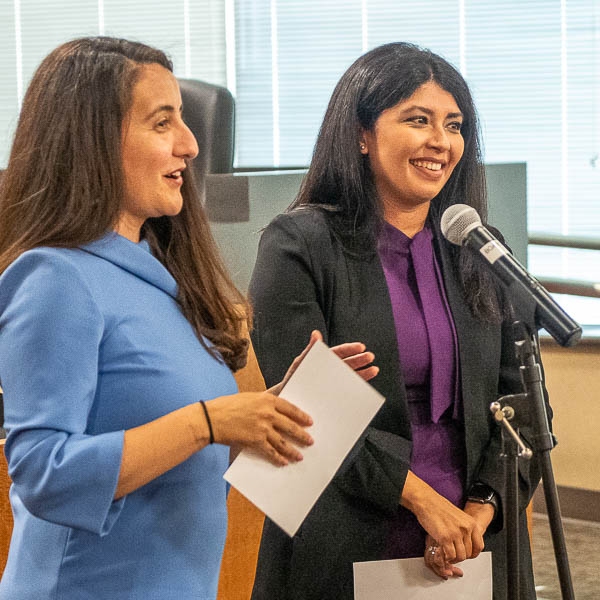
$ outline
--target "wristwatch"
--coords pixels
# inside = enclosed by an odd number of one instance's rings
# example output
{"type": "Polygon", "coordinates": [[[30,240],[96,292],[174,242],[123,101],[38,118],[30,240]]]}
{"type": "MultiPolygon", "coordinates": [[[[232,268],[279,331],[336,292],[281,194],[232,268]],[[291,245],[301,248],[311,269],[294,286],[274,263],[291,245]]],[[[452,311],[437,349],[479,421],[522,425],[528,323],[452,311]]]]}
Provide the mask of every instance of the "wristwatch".
{"type": "Polygon", "coordinates": [[[489,486],[480,482],[476,482],[471,487],[468,494],[467,499],[468,502],[473,502],[483,504],[491,504],[494,508],[494,514],[496,515],[499,509],[499,498],[495,491],[489,486]]]}

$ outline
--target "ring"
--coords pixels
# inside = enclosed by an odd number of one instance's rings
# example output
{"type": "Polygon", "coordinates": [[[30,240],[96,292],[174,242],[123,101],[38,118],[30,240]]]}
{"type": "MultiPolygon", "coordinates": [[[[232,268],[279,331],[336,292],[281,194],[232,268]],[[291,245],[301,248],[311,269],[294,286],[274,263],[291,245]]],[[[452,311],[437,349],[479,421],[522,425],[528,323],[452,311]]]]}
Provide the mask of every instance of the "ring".
{"type": "Polygon", "coordinates": [[[428,545],[427,551],[431,556],[435,556],[436,552],[439,547],[440,546],[436,546],[430,545],[429,547],[428,545]]]}

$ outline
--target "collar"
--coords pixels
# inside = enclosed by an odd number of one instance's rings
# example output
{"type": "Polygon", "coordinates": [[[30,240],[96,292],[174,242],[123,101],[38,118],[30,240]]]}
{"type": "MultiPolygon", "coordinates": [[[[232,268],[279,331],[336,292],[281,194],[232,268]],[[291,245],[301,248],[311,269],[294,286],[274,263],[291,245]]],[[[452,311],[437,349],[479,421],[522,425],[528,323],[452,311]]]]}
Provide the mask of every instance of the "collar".
{"type": "Polygon", "coordinates": [[[178,290],[176,281],[163,264],[151,254],[148,243],[144,240],[137,244],[114,232],[109,232],[104,237],[80,247],[81,250],[105,260],[158,288],[176,299],[178,290]]]}

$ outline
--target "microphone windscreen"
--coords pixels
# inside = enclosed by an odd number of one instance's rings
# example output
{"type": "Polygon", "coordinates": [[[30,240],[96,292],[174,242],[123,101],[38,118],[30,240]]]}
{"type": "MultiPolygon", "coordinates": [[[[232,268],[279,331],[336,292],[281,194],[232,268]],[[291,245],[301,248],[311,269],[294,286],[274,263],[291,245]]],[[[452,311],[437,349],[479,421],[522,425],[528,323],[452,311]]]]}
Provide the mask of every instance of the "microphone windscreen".
{"type": "Polygon", "coordinates": [[[452,243],[458,245],[462,245],[470,231],[476,227],[481,225],[481,220],[476,210],[468,205],[462,204],[455,204],[446,209],[441,218],[441,230],[445,238],[452,243]]]}

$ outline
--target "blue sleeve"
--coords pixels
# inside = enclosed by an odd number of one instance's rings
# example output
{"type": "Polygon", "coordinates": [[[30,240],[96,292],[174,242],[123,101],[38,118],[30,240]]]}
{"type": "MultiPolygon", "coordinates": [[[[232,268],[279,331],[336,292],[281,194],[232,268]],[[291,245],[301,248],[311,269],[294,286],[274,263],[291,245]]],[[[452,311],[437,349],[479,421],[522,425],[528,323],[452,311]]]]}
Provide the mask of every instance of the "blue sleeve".
{"type": "Polygon", "coordinates": [[[5,448],[14,490],[32,515],[47,521],[104,535],[108,533],[123,507],[124,499],[113,501],[121,464],[124,432],[118,431],[96,435],[86,434],[88,418],[94,402],[99,370],[99,351],[104,329],[103,317],[78,269],[66,256],[47,249],[37,249],[24,254],[7,269],[0,279],[0,371],[5,403],[5,426],[9,432],[5,448]]]}

